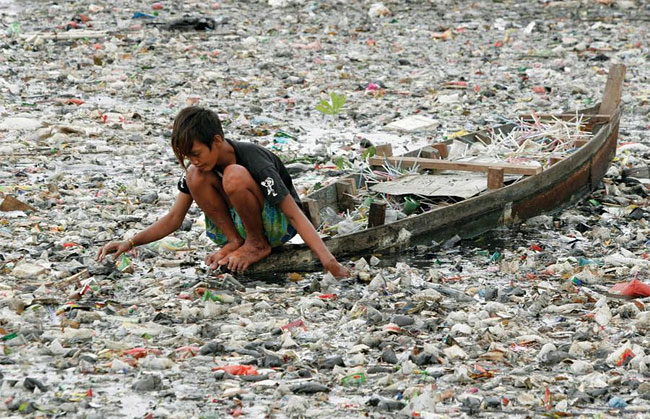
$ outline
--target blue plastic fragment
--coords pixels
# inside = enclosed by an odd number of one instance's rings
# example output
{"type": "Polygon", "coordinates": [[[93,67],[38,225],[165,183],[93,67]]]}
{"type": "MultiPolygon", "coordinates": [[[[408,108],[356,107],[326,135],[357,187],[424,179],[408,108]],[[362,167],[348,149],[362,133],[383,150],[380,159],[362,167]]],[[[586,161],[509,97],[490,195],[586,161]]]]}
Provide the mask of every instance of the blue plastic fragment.
{"type": "Polygon", "coordinates": [[[155,16],[151,14],[147,14],[142,12],[135,12],[132,17],[132,19],[154,19],[155,17],[155,16]]]}
{"type": "Polygon", "coordinates": [[[616,408],[621,409],[625,408],[627,406],[627,402],[623,399],[617,396],[613,396],[608,402],[608,406],[612,408],[616,408]]]}

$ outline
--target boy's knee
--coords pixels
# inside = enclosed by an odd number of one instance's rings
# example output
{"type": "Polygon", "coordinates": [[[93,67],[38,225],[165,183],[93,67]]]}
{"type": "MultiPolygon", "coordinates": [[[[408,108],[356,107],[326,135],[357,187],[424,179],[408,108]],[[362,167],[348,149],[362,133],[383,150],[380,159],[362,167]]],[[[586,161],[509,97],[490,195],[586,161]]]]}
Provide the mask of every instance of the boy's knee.
{"type": "Polygon", "coordinates": [[[222,179],[224,191],[228,194],[242,189],[247,187],[252,181],[252,177],[246,168],[240,165],[233,164],[226,167],[223,173],[223,179],[222,179]]]}
{"type": "Polygon", "coordinates": [[[194,166],[192,165],[187,168],[186,175],[186,183],[190,190],[195,188],[203,183],[206,179],[206,174],[202,172],[194,166]]]}

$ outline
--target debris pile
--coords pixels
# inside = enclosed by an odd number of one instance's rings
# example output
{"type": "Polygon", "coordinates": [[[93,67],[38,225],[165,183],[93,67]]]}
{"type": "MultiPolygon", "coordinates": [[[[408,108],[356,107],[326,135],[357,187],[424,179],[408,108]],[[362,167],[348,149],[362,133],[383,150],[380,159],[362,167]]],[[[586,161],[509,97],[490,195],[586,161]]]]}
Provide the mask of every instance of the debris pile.
{"type": "MultiPolygon", "coordinates": [[[[648,4],[633,0],[552,2],[364,1],[360,2],[280,0],[252,2],[118,2],[0,2],[0,331],[0,416],[179,417],[309,417],[477,415],[649,415],[650,397],[648,217],[650,76],[648,68],[648,4]],[[575,207],[477,238],[425,244],[400,255],[375,255],[348,261],[354,276],[341,282],[321,273],[293,273],[288,276],[251,277],[209,272],[201,260],[212,249],[196,206],[173,237],[138,249],[113,263],[95,264],[96,250],[109,240],[129,237],[162,216],[172,203],[181,171],[169,146],[171,123],[178,110],[197,103],[220,112],[227,138],[260,143],[283,157],[303,194],[361,167],[365,149],[390,142],[396,154],[530,114],[566,113],[593,105],[601,97],[610,61],[627,65],[617,157],[599,188],[575,207]]],[[[537,149],[568,154],[583,122],[542,122],[520,127],[528,141],[494,138],[494,156],[537,159],[537,149]],[[569,136],[538,143],[534,133],[541,125],[543,133],[570,127],[569,136]]]]}

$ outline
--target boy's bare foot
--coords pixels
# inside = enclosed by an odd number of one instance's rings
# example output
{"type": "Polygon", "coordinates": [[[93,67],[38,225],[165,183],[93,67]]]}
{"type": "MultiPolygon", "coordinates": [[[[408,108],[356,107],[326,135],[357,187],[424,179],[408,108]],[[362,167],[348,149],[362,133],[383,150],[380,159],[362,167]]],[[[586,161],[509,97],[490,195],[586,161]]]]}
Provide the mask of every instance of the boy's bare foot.
{"type": "Polygon", "coordinates": [[[207,256],[205,262],[211,269],[216,269],[220,266],[219,262],[233,252],[239,248],[245,243],[242,239],[241,241],[231,242],[228,243],[216,251],[207,256]]]}
{"type": "Polygon", "coordinates": [[[253,243],[246,241],[243,245],[218,262],[221,265],[227,265],[228,269],[234,272],[239,272],[243,271],[253,264],[267,257],[271,252],[271,246],[267,243],[253,243]]]}

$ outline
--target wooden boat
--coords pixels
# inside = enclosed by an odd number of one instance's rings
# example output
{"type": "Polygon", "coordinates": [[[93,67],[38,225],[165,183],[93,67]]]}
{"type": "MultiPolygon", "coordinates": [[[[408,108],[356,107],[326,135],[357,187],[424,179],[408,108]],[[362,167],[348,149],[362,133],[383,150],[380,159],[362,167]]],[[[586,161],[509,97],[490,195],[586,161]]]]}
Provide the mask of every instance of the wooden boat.
{"type": "MultiPolygon", "coordinates": [[[[369,161],[379,166],[386,161],[396,165],[408,166],[417,165],[422,169],[481,171],[487,173],[487,190],[474,197],[384,224],[373,219],[373,208],[370,209],[369,223],[379,224],[359,231],[323,239],[336,258],[382,252],[397,247],[407,246],[422,239],[441,241],[458,235],[463,238],[473,237],[499,226],[512,224],[574,203],[596,188],[615,155],[621,111],[620,101],[625,69],[624,65],[613,65],[610,69],[602,102],[593,107],[568,114],[534,116],[538,118],[556,118],[568,120],[577,116],[586,117],[590,140],[575,144],[576,150],[560,159],[551,159],[551,165],[544,168],[507,164],[489,164],[463,163],[423,157],[428,152],[428,157],[437,157],[430,147],[412,151],[402,156],[391,156],[390,149],[378,147],[378,154],[369,161]],[[504,173],[514,173],[525,176],[513,183],[504,186],[504,173]]],[[[329,207],[338,212],[350,208],[357,189],[368,187],[363,176],[353,174],[308,195],[304,201],[313,224],[317,225],[323,210],[329,207]]],[[[319,261],[305,244],[286,244],[275,249],[269,257],[249,268],[248,273],[281,272],[320,269],[319,261]]],[[[465,142],[486,141],[488,131],[480,131],[457,138],[465,142]]],[[[506,133],[514,128],[512,123],[493,128],[497,133],[506,133]]],[[[438,150],[444,150],[440,143],[433,146],[438,150]]]]}

